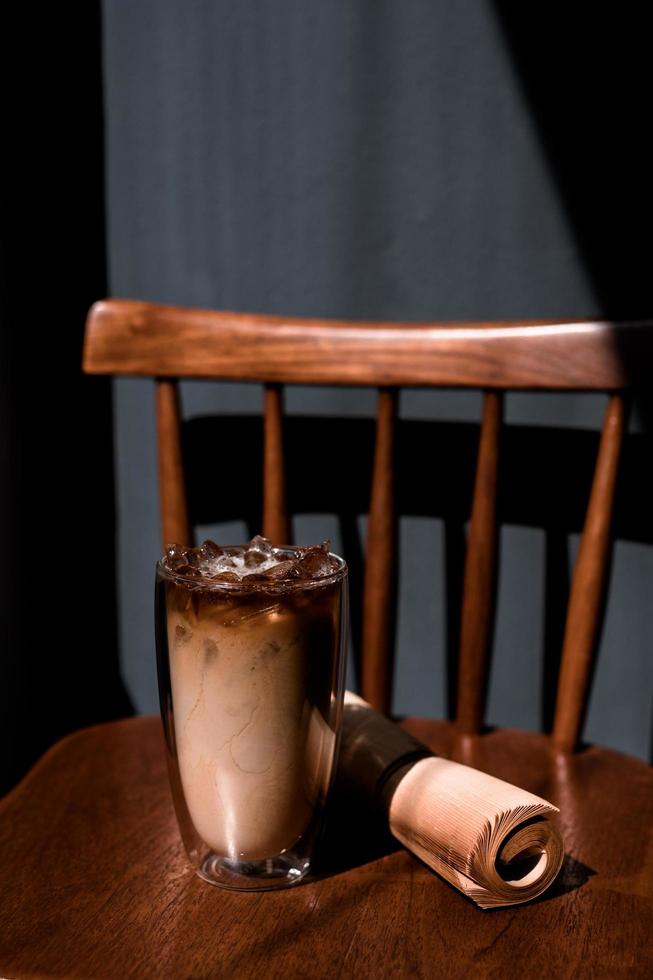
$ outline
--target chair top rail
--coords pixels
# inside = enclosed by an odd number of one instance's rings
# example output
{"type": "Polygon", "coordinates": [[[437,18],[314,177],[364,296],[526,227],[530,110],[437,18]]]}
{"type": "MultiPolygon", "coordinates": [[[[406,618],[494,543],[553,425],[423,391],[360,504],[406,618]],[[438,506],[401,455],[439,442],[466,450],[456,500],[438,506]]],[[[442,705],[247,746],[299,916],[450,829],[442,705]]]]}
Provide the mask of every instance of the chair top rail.
{"type": "Polygon", "coordinates": [[[130,300],[106,300],[96,303],[88,314],[83,365],[87,373],[329,385],[424,386],[561,390],[620,390],[646,381],[653,353],[653,321],[617,323],[603,320],[427,323],[401,322],[365,322],[273,316],[175,307],[130,300]]]}

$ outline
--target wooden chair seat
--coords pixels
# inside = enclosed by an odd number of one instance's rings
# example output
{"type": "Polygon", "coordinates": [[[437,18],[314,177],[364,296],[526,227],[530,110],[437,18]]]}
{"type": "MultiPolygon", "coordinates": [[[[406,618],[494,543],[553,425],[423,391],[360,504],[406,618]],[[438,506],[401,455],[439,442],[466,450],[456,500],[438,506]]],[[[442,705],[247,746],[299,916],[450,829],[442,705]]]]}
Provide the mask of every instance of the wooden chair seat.
{"type": "MultiPolygon", "coordinates": [[[[265,893],[231,893],[199,881],[185,860],[169,793],[160,720],[141,717],[79,731],[56,744],[0,806],[0,974],[4,977],[229,977],[494,977],[498,978],[647,977],[653,975],[653,773],[645,763],[597,746],[570,755],[557,751],[545,735],[503,730],[481,735],[461,735],[447,722],[408,718],[403,725],[437,751],[540,793],[559,805],[568,856],[562,874],[550,892],[529,906],[482,913],[402,848],[338,871],[338,861],[323,863],[324,875],[294,889],[265,893]]],[[[336,829],[344,824],[334,818],[327,850],[334,856],[365,853],[364,842],[336,829]]]]}
{"type": "Polygon", "coordinates": [[[394,472],[399,393],[401,386],[478,388],[485,391],[464,576],[455,724],[412,719],[403,724],[435,750],[534,791],[559,805],[567,855],[563,872],[551,891],[528,906],[482,913],[410,854],[353,821],[335,802],[319,875],[290,891],[242,894],[215,889],[195,877],[185,859],[171,804],[159,720],[140,717],[75,733],[54,747],[0,806],[0,969],[5,977],[358,977],[537,978],[653,976],[653,772],[645,763],[595,746],[578,751],[608,577],[611,523],[629,387],[650,380],[653,323],[549,322],[450,324],[357,323],[187,309],[114,299],[93,306],[88,319],[83,366],[88,373],[151,377],[156,391],[162,542],[193,543],[193,515],[187,506],[178,379],[238,380],[264,383],[263,532],[277,544],[290,542],[290,514],[286,503],[282,386],[289,384],[352,384],[378,388],[378,408],[367,532],[361,651],[362,695],[382,712],[392,704],[397,538],[394,472]],[[496,586],[499,468],[504,390],[602,391],[609,397],[571,590],[562,648],[553,735],[483,730],[496,586]]]}

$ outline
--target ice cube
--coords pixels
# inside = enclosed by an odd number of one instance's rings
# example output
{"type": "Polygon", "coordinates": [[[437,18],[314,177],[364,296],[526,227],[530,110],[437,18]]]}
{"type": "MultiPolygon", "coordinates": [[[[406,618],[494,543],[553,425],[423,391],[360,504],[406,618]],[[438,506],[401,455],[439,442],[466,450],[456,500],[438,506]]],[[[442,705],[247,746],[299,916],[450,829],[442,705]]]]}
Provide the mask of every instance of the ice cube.
{"type": "Polygon", "coordinates": [[[247,569],[255,569],[274,559],[274,552],[270,541],[262,536],[257,535],[250,541],[245,550],[243,558],[244,567],[247,569]]]}
{"type": "Polygon", "coordinates": [[[244,567],[247,569],[255,569],[269,561],[267,557],[257,550],[249,549],[244,553],[244,567]]]}
{"type": "Polygon", "coordinates": [[[167,563],[170,568],[174,570],[180,565],[187,564],[187,549],[183,546],[176,544],[168,544],[165,549],[167,563]]]}
{"type": "Polygon", "coordinates": [[[206,539],[199,548],[199,553],[203,559],[208,560],[219,558],[224,554],[223,549],[210,539],[206,539]]]}
{"type": "Polygon", "coordinates": [[[283,580],[294,579],[300,577],[299,563],[293,559],[282,561],[275,564],[271,567],[267,569],[264,575],[265,579],[278,580],[283,580]]]}
{"type": "Polygon", "coordinates": [[[269,558],[273,556],[273,547],[270,541],[266,538],[257,534],[256,536],[252,538],[247,547],[247,552],[254,551],[262,555],[266,558],[269,558]]]}
{"type": "Polygon", "coordinates": [[[172,544],[166,547],[166,565],[174,573],[187,578],[235,583],[245,580],[255,586],[266,581],[282,582],[298,579],[306,580],[323,578],[333,573],[339,566],[329,555],[330,541],[325,541],[320,545],[299,548],[292,550],[279,550],[274,548],[268,539],[257,534],[246,546],[235,549],[223,549],[209,538],[196,548],[172,544]]]}
{"type": "Polygon", "coordinates": [[[319,578],[324,577],[330,574],[334,571],[334,564],[329,555],[330,541],[326,540],[320,545],[306,547],[298,549],[298,565],[299,573],[302,578],[319,578]]]}

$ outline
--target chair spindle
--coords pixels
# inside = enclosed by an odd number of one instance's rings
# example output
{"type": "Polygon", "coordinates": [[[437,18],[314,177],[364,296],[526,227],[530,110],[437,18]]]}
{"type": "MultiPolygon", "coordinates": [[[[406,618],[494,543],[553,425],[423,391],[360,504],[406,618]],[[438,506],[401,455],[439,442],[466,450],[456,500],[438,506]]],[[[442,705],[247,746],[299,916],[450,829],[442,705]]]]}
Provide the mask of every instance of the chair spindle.
{"type": "Polygon", "coordinates": [[[626,405],[622,394],[610,395],[604,421],[591,491],[571,587],[564,637],[553,730],[553,741],[562,751],[572,751],[578,742],[583,721],[605,594],[611,546],[611,528],[619,461],[626,422],[626,405]]]}
{"type": "Polygon", "coordinates": [[[283,389],[281,385],[267,383],[264,390],[264,430],[263,533],[276,545],[291,544],[291,534],[286,502],[285,467],[283,440],[283,389]]]}
{"type": "Polygon", "coordinates": [[[181,418],[178,386],[176,380],[164,379],[155,379],[159,482],[161,513],[162,541],[164,547],[170,543],[193,545],[192,529],[189,522],[181,445],[181,418]]]}
{"type": "Polygon", "coordinates": [[[503,397],[501,392],[489,391],[484,394],[483,411],[464,576],[458,685],[457,722],[461,732],[472,734],[480,732],[483,725],[495,600],[497,545],[497,503],[499,452],[503,397]]]}
{"type": "Polygon", "coordinates": [[[377,710],[388,713],[391,707],[396,585],[396,522],[394,506],[394,447],[398,394],[397,389],[380,389],[379,395],[371,497],[368,522],[363,604],[362,672],[362,692],[365,699],[377,710]]]}

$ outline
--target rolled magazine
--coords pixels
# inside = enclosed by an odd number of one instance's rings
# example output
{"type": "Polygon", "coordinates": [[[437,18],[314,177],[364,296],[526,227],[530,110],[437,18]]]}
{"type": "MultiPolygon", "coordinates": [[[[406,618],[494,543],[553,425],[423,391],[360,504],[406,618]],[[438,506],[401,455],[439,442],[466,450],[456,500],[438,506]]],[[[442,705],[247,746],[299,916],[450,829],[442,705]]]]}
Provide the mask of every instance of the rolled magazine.
{"type": "Polygon", "coordinates": [[[426,747],[353,693],[346,692],[338,777],[341,784],[384,812],[392,835],[441,876],[482,908],[494,908],[528,902],[546,890],[556,878],[564,857],[563,841],[556,825],[549,818],[559,810],[540,797],[477,770],[433,755],[426,747]]]}

